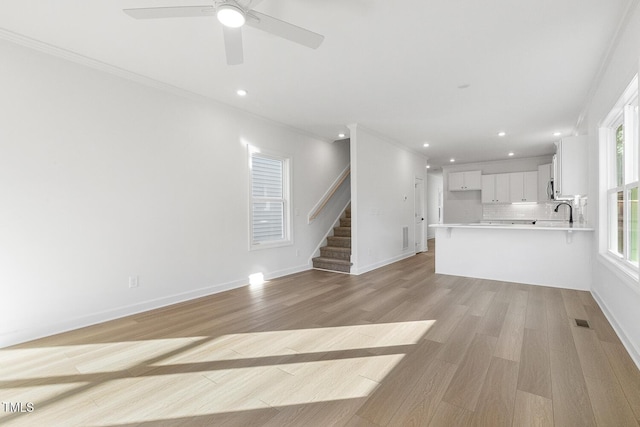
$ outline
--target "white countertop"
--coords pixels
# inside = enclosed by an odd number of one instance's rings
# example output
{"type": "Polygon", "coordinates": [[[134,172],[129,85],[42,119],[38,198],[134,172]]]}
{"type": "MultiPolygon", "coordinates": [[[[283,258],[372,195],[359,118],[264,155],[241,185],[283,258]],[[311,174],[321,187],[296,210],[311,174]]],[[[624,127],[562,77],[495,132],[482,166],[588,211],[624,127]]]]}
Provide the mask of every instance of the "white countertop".
{"type": "Polygon", "coordinates": [[[535,224],[507,224],[485,223],[461,223],[439,224],[432,224],[428,227],[437,228],[464,228],[487,229],[507,229],[530,230],[543,230],[566,231],[594,231],[594,229],[586,225],[572,224],[565,222],[540,221],[535,224]]]}

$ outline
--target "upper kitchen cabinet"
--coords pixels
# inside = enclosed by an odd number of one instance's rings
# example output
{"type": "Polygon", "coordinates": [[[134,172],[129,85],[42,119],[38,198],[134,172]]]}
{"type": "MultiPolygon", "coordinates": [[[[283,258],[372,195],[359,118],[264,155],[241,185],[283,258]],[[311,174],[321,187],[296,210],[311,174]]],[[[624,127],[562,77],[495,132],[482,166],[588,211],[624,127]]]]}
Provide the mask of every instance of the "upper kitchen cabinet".
{"type": "Polygon", "coordinates": [[[551,183],[552,179],[552,165],[550,162],[549,164],[538,165],[538,201],[543,202],[553,200],[553,187],[551,183]]]}
{"type": "Polygon", "coordinates": [[[504,173],[502,174],[496,174],[482,175],[482,191],[481,200],[483,204],[489,204],[510,203],[509,194],[510,182],[508,173],[504,173]]]}
{"type": "Polygon", "coordinates": [[[448,173],[448,187],[449,191],[458,191],[477,190],[481,190],[482,182],[482,178],[481,171],[471,171],[448,173]]]}
{"type": "Polygon", "coordinates": [[[557,145],[556,155],[554,156],[553,169],[555,199],[570,198],[587,195],[588,175],[587,176],[588,149],[586,136],[577,136],[562,139],[557,145]]]}
{"type": "Polygon", "coordinates": [[[530,171],[528,172],[518,172],[509,174],[509,184],[510,189],[509,194],[510,203],[527,202],[538,202],[538,171],[530,171]]]}

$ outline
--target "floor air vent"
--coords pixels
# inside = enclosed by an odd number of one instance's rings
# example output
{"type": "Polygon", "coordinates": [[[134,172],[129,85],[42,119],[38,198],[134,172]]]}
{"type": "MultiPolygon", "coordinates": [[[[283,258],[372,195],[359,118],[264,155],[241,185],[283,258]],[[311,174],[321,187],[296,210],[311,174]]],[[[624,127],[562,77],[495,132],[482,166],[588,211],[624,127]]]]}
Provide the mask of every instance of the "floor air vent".
{"type": "Polygon", "coordinates": [[[586,320],[580,319],[575,319],[577,326],[581,327],[590,328],[589,324],[586,320]]]}

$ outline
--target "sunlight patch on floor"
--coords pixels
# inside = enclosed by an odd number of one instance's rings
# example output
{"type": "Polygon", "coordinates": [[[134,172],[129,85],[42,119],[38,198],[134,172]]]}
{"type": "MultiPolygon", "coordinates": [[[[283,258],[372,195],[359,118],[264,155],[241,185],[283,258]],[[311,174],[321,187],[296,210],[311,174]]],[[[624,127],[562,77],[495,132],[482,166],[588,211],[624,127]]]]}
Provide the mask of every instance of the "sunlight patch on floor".
{"type": "Polygon", "coordinates": [[[434,324],[435,320],[404,322],[233,334],[216,337],[189,337],[7,350],[0,352],[0,362],[10,361],[15,365],[0,371],[0,393],[17,401],[34,402],[37,411],[11,421],[18,423],[28,420],[27,425],[53,425],[60,419],[71,425],[123,424],[224,413],[361,398],[369,395],[403,358],[409,345],[415,345],[434,324]]]}

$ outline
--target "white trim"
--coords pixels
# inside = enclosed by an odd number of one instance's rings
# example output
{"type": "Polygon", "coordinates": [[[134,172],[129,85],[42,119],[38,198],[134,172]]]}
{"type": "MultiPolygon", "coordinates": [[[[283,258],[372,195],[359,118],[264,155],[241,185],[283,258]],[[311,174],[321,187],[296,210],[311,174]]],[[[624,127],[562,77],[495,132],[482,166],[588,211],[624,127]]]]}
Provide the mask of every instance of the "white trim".
{"type": "Polygon", "coordinates": [[[405,259],[416,255],[416,251],[412,251],[393,257],[389,259],[377,262],[356,270],[352,270],[352,275],[358,275],[363,274],[368,272],[388,265],[405,259]]]}
{"type": "Polygon", "coordinates": [[[616,275],[626,286],[640,296],[640,286],[638,285],[639,277],[638,271],[627,267],[626,265],[621,263],[620,260],[616,259],[611,255],[607,253],[599,253],[597,256],[598,261],[610,271],[616,275]]]}
{"type": "Polygon", "coordinates": [[[637,347],[633,340],[629,339],[627,335],[613,313],[606,305],[603,300],[595,290],[592,290],[591,293],[620,340],[639,370],[640,368],[640,348],[637,347]]]}
{"type": "Polygon", "coordinates": [[[307,224],[313,223],[329,200],[347,178],[351,171],[351,164],[349,163],[345,168],[332,183],[327,190],[321,197],[319,201],[314,205],[307,216],[307,224]],[[323,208],[319,210],[319,208],[323,208]]]}
{"type": "Polygon", "coordinates": [[[294,245],[293,236],[293,226],[292,222],[293,215],[292,208],[293,204],[292,197],[293,191],[292,187],[293,165],[292,156],[285,153],[259,149],[258,147],[247,145],[248,159],[248,179],[249,183],[248,196],[248,211],[249,220],[248,225],[249,247],[249,251],[268,249],[290,246],[294,245]],[[254,242],[253,237],[253,202],[255,198],[253,196],[251,163],[252,156],[257,154],[275,160],[282,161],[283,167],[283,228],[283,239],[263,242],[254,242]]]}

